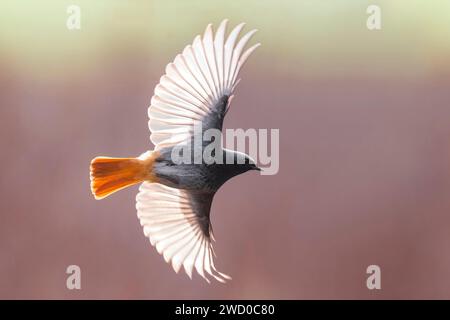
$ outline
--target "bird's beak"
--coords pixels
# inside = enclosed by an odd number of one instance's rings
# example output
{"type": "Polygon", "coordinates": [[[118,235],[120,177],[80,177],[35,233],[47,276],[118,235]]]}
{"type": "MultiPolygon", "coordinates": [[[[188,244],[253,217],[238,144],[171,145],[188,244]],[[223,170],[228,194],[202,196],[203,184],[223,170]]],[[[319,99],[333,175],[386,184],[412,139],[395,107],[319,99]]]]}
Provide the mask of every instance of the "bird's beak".
{"type": "Polygon", "coordinates": [[[262,169],[256,166],[253,168],[253,170],[262,171],[262,169]]]}

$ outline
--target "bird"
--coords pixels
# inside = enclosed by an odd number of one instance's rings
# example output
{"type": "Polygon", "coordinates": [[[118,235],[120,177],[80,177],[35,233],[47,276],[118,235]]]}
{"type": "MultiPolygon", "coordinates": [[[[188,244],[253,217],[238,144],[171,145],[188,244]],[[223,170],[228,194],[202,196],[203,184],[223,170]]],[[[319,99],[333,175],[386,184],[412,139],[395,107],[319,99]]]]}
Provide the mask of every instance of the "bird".
{"type": "MultiPolygon", "coordinates": [[[[166,66],[164,74],[155,88],[148,110],[150,138],[155,147],[137,157],[119,158],[100,156],[94,158],[90,164],[90,187],[95,199],[102,199],[126,187],[141,183],[136,199],[137,214],[144,233],[151,243],[178,274],[182,267],[191,280],[194,270],[209,283],[214,279],[222,283],[231,280],[230,276],[217,270],[213,260],[217,257],[212,244],[215,240],[210,217],[211,204],[218,189],[228,180],[238,175],[251,170],[262,171],[249,155],[224,148],[215,141],[218,148],[211,154],[221,161],[188,161],[182,162],[174,161],[174,150],[185,147],[193,154],[197,151],[203,152],[207,145],[206,141],[195,144],[194,126],[200,124],[202,134],[209,130],[222,130],[224,118],[229,110],[239,78],[239,73],[246,60],[261,43],[246,48],[249,41],[257,30],[252,30],[239,37],[245,23],[240,23],[226,36],[228,20],[224,19],[214,33],[212,24],[208,25],[202,35],[197,35],[192,42],[166,66]]],[[[189,160],[196,160],[189,156],[189,160]]]]}

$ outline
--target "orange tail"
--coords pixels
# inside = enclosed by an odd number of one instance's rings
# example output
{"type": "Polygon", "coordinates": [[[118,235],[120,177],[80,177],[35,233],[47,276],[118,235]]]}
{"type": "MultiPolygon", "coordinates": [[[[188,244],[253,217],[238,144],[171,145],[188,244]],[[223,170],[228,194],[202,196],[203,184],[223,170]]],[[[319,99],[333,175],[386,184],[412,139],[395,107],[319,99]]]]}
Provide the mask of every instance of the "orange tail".
{"type": "Polygon", "coordinates": [[[156,178],[152,172],[154,160],[156,157],[156,152],[148,152],[137,158],[121,158],[99,157],[94,158],[91,162],[90,167],[91,190],[96,200],[97,199],[102,199],[117,191],[145,180],[156,182],[156,178]]]}

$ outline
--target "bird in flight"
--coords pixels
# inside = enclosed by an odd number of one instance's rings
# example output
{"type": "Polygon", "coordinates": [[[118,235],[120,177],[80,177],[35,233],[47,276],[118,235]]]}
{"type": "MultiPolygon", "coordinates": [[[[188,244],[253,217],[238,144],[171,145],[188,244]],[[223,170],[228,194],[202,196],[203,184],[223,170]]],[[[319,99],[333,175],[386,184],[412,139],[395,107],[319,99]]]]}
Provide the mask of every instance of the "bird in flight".
{"type": "MultiPolygon", "coordinates": [[[[250,31],[238,39],[244,23],[238,25],[226,36],[227,20],[223,20],[215,33],[211,25],[207,26],[203,36],[197,36],[191,45],[186,46],[182,53],[177,55],[173,62],[168,64],[155,90],[148,109],[150,138],[155,148],[135,158],[96,157],[91,161],[90,168],[91,191],[96,199],[102,199],[123,188],[142,182],[136,200],[137,213],[145,235],[149,238],[151,243],[178,274],[182,266],[191,279],[194,268],[208,283],[211,277],[222,283],[232,278],[218,271],[214,264],[215,253],[212,244],[214,239],[210,218],[210,210],[213,198],[218,189],[230,178],[250,170],[260,170],[250,156],[220,147],[220,161],[174,161],[174,150],[178,148],[202,155],[209,142],[195,143],[194,126],[200,122],[202,133],[209,129],[222,130],[223,120],[228,110],[237,84],[239,71],[249,56],[260,44],[256,44],[245,50],[246,45],[256,30],[250,31]]],[[[193,160],[192,154],[188,159],[193,160]]]]}

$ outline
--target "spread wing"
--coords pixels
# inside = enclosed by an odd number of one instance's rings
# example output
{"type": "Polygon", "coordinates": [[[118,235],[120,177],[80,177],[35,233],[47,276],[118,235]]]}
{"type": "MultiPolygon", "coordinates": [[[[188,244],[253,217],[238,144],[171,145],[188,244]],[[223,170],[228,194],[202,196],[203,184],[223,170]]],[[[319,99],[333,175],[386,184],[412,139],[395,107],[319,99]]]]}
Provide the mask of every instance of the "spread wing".
{"type": "Polygon", "coordinates": [[[137,197],[137,209],[139,218],[145,234],[149,238],[151,243],[164,258],[166,262],[171,264],[177,274],[182,266],[190,278],[194,269],[209,282],[208,275],[221,282],[232,278],[216,270],[213,259],[214,253],[211,240],[213,239],[209,215],[213,194],[193,194],[188,191],[169,187],[158,183],[144,182],[140,187],[137,197]]]}
{"type": "Polygon", "coordinates": [[[227,20],[224,20],[214,35],[212,26],[208,25],[203,36],[197,36],[192,43],[185,48],[182,53],[177,55],[174,61],[166,66],[166,74],[161,77],[160,82],[156,87],[148,110],[149,120],[150,138],[155,146],[155,150],[173,146],[192,138],[194,125],[198,121],[203,123],[204,127],[213,127],[221,129],[224,116],[233,96],[234,90],[239,81],[237,77],[241,68],[249,56],[260,44],[256,44],[244,51],[244,48],[256,30],[249,31],[238,41],[238,37],[244,25],[243,22],[235,27],[226,39],[226,32],[227,20]]]}

